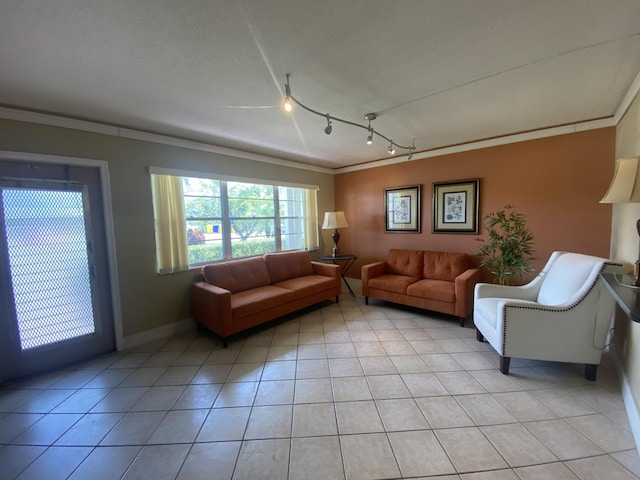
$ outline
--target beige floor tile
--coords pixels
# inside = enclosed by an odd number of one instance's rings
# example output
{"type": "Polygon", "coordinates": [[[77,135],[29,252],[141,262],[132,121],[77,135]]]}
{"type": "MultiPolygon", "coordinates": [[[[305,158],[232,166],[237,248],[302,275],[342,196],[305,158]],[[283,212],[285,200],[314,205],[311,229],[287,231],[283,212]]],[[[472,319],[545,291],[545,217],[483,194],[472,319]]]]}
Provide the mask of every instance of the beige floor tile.
{"type": "Polygon", "coordinates": [[[352,330],[349,332],[351,341],[354,342],[378,342],[379,339],[373,330],[366,329],[368,330],[352,330]]]}
{"type": "Polygon", "coordinates": [[[261,377],[264,364],[262,363],[235,363],[231,369],[225,382],[248,382],[259,381],[261,377]]]}
{"type": "Polygon", "coordinates": [[[251,410],[249,407],[238,407],[234,408],[215,408],[210,411],[200,430],[196,440],[198,442],[216,442],[223,441],[242,440],[244,435],[251,410]]]}
{"type": "Polygon", "coordinates": [[[212,351],[209,356],[205,362],[205,364],[234,364],[240,352],[240,347],[230,344],[228,348],[220,349],[212,351]]]}
{"type": "Polygon", "coordinates": [[[241,382],[237,383],[225,383],[221,389],[214,403],[215,408],[223,407],[246,406],[251,406],[254,401],[258,386],[258,382],[241,382]]]}
{"type": "Polygon", "coordinates": [[[374,399],[410,398],[411,394],[407,388],[400,375],[375,375],[366,377],[374,399]]]}
{"type": "Polygon", "coordinates": [[[204,364],[195,374],[190,383],[193,384],[207,384],[224,383],[228,376],[234,364],[204,364]]]}
{"type": "Polygon", "coordinates": [[[339,438],[336,436],[324,436],[326,437],[293,438],[291,442],[291,453],[289,473],[289,480],[318,480],[333,479],[337,480],[344,479],[344,473],[340,448],[339,438]]]}
{"type": "Polygon", "coordinates": [[[561,419],[551,420],[525,423],[525,427],[530,431],[542,442],[561,460],[566,460],[592,456],[602,455],[604,451],[568,423],[561,419]]]}
{"type": "Polygon", "coordinates": [[[369,389],[368,384],[364,376],[360,376],[356,377],[350,377],[332,378],[333,395],[334,401],[338,402],[362,400],[369,400],[373,398],[369,389]]]}
{"type": "Polygon", "coordinates": [[[29,465],[45,451],[48,448],[44,446],[25,446],[5,445],[0,450],[0,465],[2,465],[2,474],[5,478],[12,479],[16,477],[29,465]]]}
{"type": "Polygon", "coordinates": [[[566,466],[562,463],[551,463],[547,464],[534,466],[522,467],[515,469],[519,478],[522,480],[579,480],[577,476],[566,466]]]}
{"type": "Polygon", "coordinates": [[[400,431],[421,430],[431,428],[414,399],[391,399],[389,400],[377,400],[376,404],[386,432],[400,431]]]}
{"type": "Polygon", "coordinates": [[[409,343],[408,341],[404,340],[400,340],[398,341],[385,341],[381,343],[387,354],[391,356],[398,355],[417,355],[417,353],[409,343]]]}
{"type": "Polygon", "coordinates": [[[79,420],[56,441],[56,445],[61,446],[94,446],[98,445],[108,432],[124,417],[125,413],[100,413],[96,414],[88,414],[84,416],[79,420]]]}
{"type": "Polygon", "coordinates": [[[462,371],[458,372],[440,372],[436,373],[437,379],[443,384],[450,394],[455,395],[460,395],[480,393],[486,393],[486,390],[467,372],[462,371]]]}
{"type": "Polygon", "coordinates": [[[75,470],[92,451],[92,447],[50,447],[29,465],[17,478],[20,480],[39,480],[46,479],[50,480],[65,479],[75,470]]]}
{"type": "Polygon", "coordinates": [[[508,462],[513,467],[525,466],[537,464],[557,461],[558,459],[554,454],[530,433],[523,425],[519,424],[510,424],[481,427],[481,430],[493,445],[508,462]]]}
{"type": "Polygon", "coordinates": [[[363,376],[364,374],[358,358],[354,357],[352,358],[332,358],[328,359],[330,376],[333,377],[346,377],[363,376]]]}
{"type": "Polygon", "coordinates": [[[59,404],[50,413],[87,413],[99,402],[112,391],[109,389],[80,389],[59,404]]]}
{"type": "Polygon", "coordinates": [[[196,384],[194,385],[187,385],[172,407],[173,410],[182,409],[194,409],[211,408],[217,397],[222,387],[222,384],[196,384]]]}
{"type": "Polygon", "coordinates": [[[185,351],[177,358],[173,364],[173,366],[202,366],[209,356],[211,351],[205,350],[197,350],[195,351],[185,351]]]}
{"type": "Polygon", "coordinates": [[[340,343],[336,342],[334,343],[327,343],[326,346],[327,356],[329,359],[338,358],[345,358],[358,357],[354,347],[352,343],[340,343]]]}
{"type": "Polygon", "coordinates": [[[581,432],[600,447],[607,452],[613,452],[627,450],[635,447],[635,442],[631,433],[608,418],[600,414],[586,416],[567,418],[567,422],[581,432]]]}
{"type": "MultiPolygon", "coordinates": [[[[417,354],[423,355],[430,354],[440,354],[445,353],[444,351],[436,341],[432,339],[419,339],[415,340],[407,339],[409,343],[417,354]]],[[[409,332],[415,331],[413,329],[405,330],[409,332]]],[[[429,336],[428,335],[425,331],[425,335],[429,336]]]]}
{"type": "Polygon", "coordinates": [[[124,480],[149,480],[172,479],[176,478],[177,474],[189,451],[190,445],[183,444],[181,445],[149,445],[144,447],[129,468],[126,473],[122,478],[124,480]]]}
{"type": "Polygon", "coordinates": [[[12,440],[12,444],[23,445],[52,445],[70,428],[84,415],[81,414],[51,414],[43,417],[29,427],[18,436],[12,440]]]}
{"type": "Polygon", "coordinates": [[[414,399],[433,429],[438,429],[462,427],[474,426],[474,423],[454,398],[449,396],[438,397],[420,398],[414,399]]]}
{"type": "MultiPolygon", "coordinates": [[[[347,329],[341,330],[325,330],[324,335],[327,346],[327,350],[329,350],[329,344],[338,344],[349,345],[352,347],[352,342],[350,334],[347,329]]],[[[352,350],[355,352],[355,349],[352,350]]]]}
{"type": "Polygon", "coordinates": [[[253,440],[243,442],[241,448],[236,468],[233,477],[234,480],[253,480],[257,479],[266,480],[281,480],[287,477],[288,470],[290,443],[289,439],[271,439],[269,440],[253,440]]]}
{"type": "Polygon", "coordinates": [[[331,402],[333,397],[332,392],[331,379],[327,378],[319,378],[317,379],[303,379],[295,380],[295,384],[294,403],[312,403],[331,402]]]}
{"type": "Polygon", "coordinates": [[[146,443],[150,444],[190,443],[194,442],[209,412],[206,408],[197,410],[178,410],[168,412],[151,437],[146,443]]]}
{"type": "Polygon", "coordinates": [[[390,357],[397,371],[402,374],[409,373],[422,373],[431,372],[425,361],[418,355],[396,355],[390,357]]]}
{"type": "Polygon", "coordinates": [[[455,469],[451,462],[432,431],[421,430],[423,431],[403,432],[388,433],[389,440],[403,476],[406,477],[429,476],[455,473],[455,469]]]}
{"type": "Polygon", "coordinates": [[[93,480],[111,480],[115,478],[121,478],[142,449],[142,446],[122,446],[120,447],[98,447],[89,454],[69,478],[69,480],[83,480],[89,478],[93,480]]]}
{"type": "Polygon", "coordinates": [[[347,480],[367,480],[375,478],[397,478],[401,475],[393,454],[390,444],[385,434],[364,434],[362,435],[348,435],[340,437],[341,446],[346,475],[347,480]]]}
{"type": "Polygon", "coordinates": [[[450,354],[446,353],[435,353],[433,354],[428,354],[422,355],[422,357],[430,368],[432,372],[447,372],[460,371],[464,369],[450,354]]]}
{"type": "Polygon", "coordinates": [[[603,413],[615,410],[620,410],[625,408],[621,395],[616,395],[598,386],[592,385],[573,388],[569,390],[572,393],[599,412],[603,413]]]}
{"type": "Polygon", "coordinates": [[[329,377],[328,359],[304,359],[297,361],[296,376],[297,379],[314,378],[324,378],[329,377]]]}
{"type": "Polygon", "coordinates": [[[244,437],[245,440],[275,438],[290,438],[292,434],[292,405],[274,405],[272,406],[255,406],[252,410],[244,437]]]}
{"type": "Polygon", "coordinates": [[[57,390],[44,390],[36,396],[28,400],[16,408],[14,411],[18,413],[49,413],[59,405],[73,395],[78,390],[74,389],[61,389],[57,390]]]}
{"type": "Polygon", "coordinates": [[[268,405],[293,404],[295,380],[279,380],[277,381],[263,381],[259,384],[254,403],[254,405],[268,405]]]}
{"type": "Polygon", "coordinates": [[[156,386],[163,385],[188,385],[191,380],[201,367],[193,365],[189,365],[184,367],[169,367],[156,382],[156,386]]]}
{"type": "Polygon", "coordinates": [[[433,373],[402,373],[401,377],[413,397],[418,397],[439,396],[448,394],[447,390],[433,373]]]}
{"type": "Polygon", "coordinates": [[[241,442],[238,441],[234,442],[223,442],[197,443],[193,445],[177,477],[178,480],[186,480],[203,479],[212,478],[214,474],[216,479],[225,480],[231,479],[236,462],[239,453],[241,442]]]}
{"type": "Polygon", "coordinates": [[[168,366],[160,366],[158,367],[148,367],[140,368],[134,371],[126,378],[122,382],[119,386],[122,387],[149,387],[155,384],[160,377],[166,372],[168,366]]]}
{"type": "Polygon", "coordinates": [[[564,463],[582,480],[600,480],[604,479],[611,480],[634,480],[638,478],[609,455],[594,457],[569,461],[564,463]]]}
{"type": "Polygon", "coordinates": [[[6,415],[0,419],[0,443],[5,444],[9,444],[14,439],[45,416],[43,414],[27,413],[12,413],[6,415]]]}
{"type": "Polygon", "coordinates": [[[509,423],[513,423],[517,421],[491,394],[473,394],[471,395],[462,395],[453,397],[461,406],[476,425],[492,425],[509,423]]]}
{"type": "Polygon", "coordinates": [[[335,408],[333,403],[313,403],[311,404],[302,404],[294,406],[292,435],[295,437],[304,437],[334,435],[338,433],[336,418],[335,408]]]}
{"type": "Polygon", "coordinates": [[[507,469],[505,470],[495,470],[483,472],[470,473],[462,474],[459,478],[462,480],[521,480],[512,469],[507,469]]]}
{"type": "Polygon", "coordinates": [[[612,453],[611,456],[618,462],[624,466],[635,475],[640,478],[640,457],[638,453],[638,450],[634,448],[635,449],[620,452],[612,453]]]}
{"type": "Polygon", "coordinates": [[[298,350],[297,343],[293,345],[276,345],[272,344],[269,350],[266,360],[267,362],[280,361],[292,361],[297,359],[297,354],[298,350]]]}
{"type": "Polygon", "coordinates": [[[177,385],[175,386],[159,386],[149,387],[149,388],[130,410],[131,411],[154,411],[167,410],[171,409],[186,387],[182,385],[177,385]]]}
{"type": "Polygon", "coordinates": [[[300,360],[327,359],[326,347],[324,343],[317,342],[313,344],[300,344],[298,348],[297,358],[300,360]]]}
{"type": "Polygon", "coordinates": [[[341,435],[365,433],[384,432],[384,428],[375,404],[373,401],[356,401],[354,402],[336,402],[335,407],[338,426],[338,430],[341,435]]]}
{"type": "MultiPolygon", "coordinates": [[[[390,342],[394,341],[399,342],[404,342],[408,340],[401,334],[402,330],[395,329],[390,321],[387,321],[389,326],[388,328],[374,330],[375,335],[380,342],[390,342]]],[[[371,324],[371,321],[368,322],[371,324]]],[[[387,323],[384,324],[387,325],[387,323]]]]}
{"type": "Polygon", "coordinates": [[[367,357],[386,356],[387,354],[386,350],[383,347],[381,342],[376,341],[374,342],[354,342],[353,344],[359,357],[367,357]]]}
{"type": "Polygon", "coordinates": [[[528,392],[508,392],[504,393],[496,393],[492,396],[509,411],[518,421],[523,422],[551,419],[559,417],[554,412],[528,392]]]}
{"type": "Polygon", "coordinates": [[[165,416],[165,412],[129,412],[120,421],[103,439],[99,445],[107,446],[144,445],[148,440],[165,416]]]}
{"type": "Polygon", "coordinates": [[[485,357],[479,353],[453,353],[452,356],[465,370],[469,371],[482,370],[493,369],[493,365],[485,359],[485,357]]]}
{"type": "Polygon", "coordinates": [[[385,375],[398,373],[393,363],[389,357],[383,356],[374,356],[370,357],[360,357],[360,363],[366,376],[377,375],[385,375]]]}
{"type": "Polygon", "coordinates": [[[492,368],[487,370],[477,370],[469,372],[472,377],[485,388],[488,392],[492,393],[507,392],[522,391],[523,387],[507,375],[502,374],[497,368],[492,368]]]}
{"type": "Polygon", "coordinates": [[[569,391],[561,388],[549,389],[531,391],[530,393],[561,417],[578,416],[591,414],[597,412],[593,408],[569,391]]]}
{"type": "MultiPolygon", "coordinates": [[[[432,339],[429,335],[425,329],[419,328],[412,329],[402,329],[398,331],[402,336],[405,340],[409,341],[415,351],[415,347],[411,341],[427,340],[431,340],[432,339]]],[[[417,353],[422,353],[421,351],[417,353]]]]}
{"type": "Polygon", "coordinates": [[[507,468],[508,465],[503,458],[477,427],[467,427],[465,428],[459,428],[435,430],[435,433],[444,449],[459,473],[487,470],[493,470],[507,468]]]}
{"type": "Polygon", "coordinates": [[[296,367],[296,362],[291,360],[279,360],[275,361],[270,361],[266,363],[263,369],[261,380],[282,380],[295,379],[296,367]]]}

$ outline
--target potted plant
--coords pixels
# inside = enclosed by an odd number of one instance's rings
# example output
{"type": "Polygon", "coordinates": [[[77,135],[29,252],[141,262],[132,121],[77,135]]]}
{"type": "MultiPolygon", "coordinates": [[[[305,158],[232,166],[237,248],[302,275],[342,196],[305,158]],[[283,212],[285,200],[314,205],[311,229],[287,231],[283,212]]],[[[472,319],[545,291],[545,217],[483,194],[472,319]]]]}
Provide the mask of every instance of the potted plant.
{"type": "Polygon", "coordinates": [[[480,249],[479,254],[484,257],[480,265],[486,267],[494,276],[494,283],[507,286],[514,275],[521,278],[532,272],[531,261],[534,260],[533,253],[533,233],[528,229],[525,215],[515,211],[513,205],[506,205],[505,207],[495,212],[490,213],[484,216],[484,227],[489,236],[487,242],[482,238],[476,239],[484,244],[480,249]]]}

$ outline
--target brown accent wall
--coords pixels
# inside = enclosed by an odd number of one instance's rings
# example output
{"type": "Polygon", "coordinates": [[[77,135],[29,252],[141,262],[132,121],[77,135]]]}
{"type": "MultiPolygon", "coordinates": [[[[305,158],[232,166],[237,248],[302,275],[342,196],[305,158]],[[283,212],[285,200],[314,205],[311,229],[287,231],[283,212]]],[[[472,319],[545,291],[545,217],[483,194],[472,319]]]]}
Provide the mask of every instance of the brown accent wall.
{"type": "Polygon", "coordinates": [[[615,148],[615,128],[611,127],[464,152],[341,174],[335,175],[335,209],[345,211],[350,227],[341,230],[340,252],[353,253],[360,257],[348,275],[359,279],[362,264],[384,258],[389,248],[405,248],[477,253],[479,246],[478,235],[432,233],[432,183],[437,182],[480,178],[479,215],[482,226],[482,216],[510,204],[527,216],[529,225],[535,236],[536,270],[540,270],[552,251],[563,250],[608,257],[611,233],[612,206],[598,203],[607,189],[613,173],[615,148]],[[384,233],[384,188],[408,185],[421,184],[422,234],[384,233]]]}

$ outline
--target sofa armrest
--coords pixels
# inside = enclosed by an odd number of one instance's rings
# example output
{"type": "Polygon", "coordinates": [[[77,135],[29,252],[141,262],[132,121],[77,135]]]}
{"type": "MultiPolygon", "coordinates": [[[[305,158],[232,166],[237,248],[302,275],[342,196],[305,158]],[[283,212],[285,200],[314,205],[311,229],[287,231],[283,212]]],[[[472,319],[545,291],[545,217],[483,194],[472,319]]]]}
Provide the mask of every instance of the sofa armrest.
{"type": "Polygon", "coordinates": [[[455,287],[455,296],[456,300],[455,313],[457,317],[466,318],[473,311],[474,289],[475,285],[481,281],[482,277],[482,271],[478,268],[472,268],[465,271],[454,279],[455,287]]]}
{"type": "Polygon", "coordinates": [[[231,301],[231,292],[218,286],[212,285],[206,282],[201,281],[192,283],[192,294],[191,298],[192,314],[193,318],[198,322],[224,338],[233,332],[231,301]]]}
{"type": "Polygon", "coordinates": [[[368,281],[371,279],[384,274],[386,271],[386,261],[380,261],[365,265],[361,267],[361,271],[362,291],[364,296],[369,296],[369,290],[368,281]]]}
{"type": "Polygon", "coordinates": [[[311,261],[312,266],[314,274],[326,276],[334,278],[340,281],[341,275],[340,277],[341,269],[340,265],[334,264],[315,261],[311,261]]]}
{"type": "Polygon", "coordinates": [[[517,286],[501,285],[485,283],[479,283],[475,286],[474,299],[487,298],[504,298],[517,300],[536,301],[538,290],[530,287],[532,281],[529,285],[517,286]]]}

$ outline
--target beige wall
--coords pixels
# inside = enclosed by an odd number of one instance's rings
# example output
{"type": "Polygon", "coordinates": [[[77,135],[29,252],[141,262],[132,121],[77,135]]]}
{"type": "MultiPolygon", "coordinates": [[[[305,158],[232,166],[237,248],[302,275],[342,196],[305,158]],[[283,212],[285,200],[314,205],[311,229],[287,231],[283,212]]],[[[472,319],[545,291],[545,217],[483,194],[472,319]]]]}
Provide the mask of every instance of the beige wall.
{"type": "MultiPolygon", "coordinates": [[[[633,395],[636,406],[636,410],[640,410],[638,401],[640,400],[640,324],[631,322],[619,309],[616,313],[614,336],[614,349],[619,359],[633,395]]],[[[628,271],[632,271],[632,266],[638,258],[639,252],[639,241],[636,229],[636,223],[640,216],[640,204],[619,204],[613,206],[612,234],[611,239],[611,257],[625,263],[628,271]]],[[[616,158],[626,158],[640,155],[640,95],[637,96],[617,126],[616,137],[616,158]]]]}
{"type": "Polygon", "coordinates": [[[534,267],[539,271],[553,250],[566,250],[607,257],[609,253],[611,222],[611,206],[597,203],[608,187],[613,171],[615,128],[600,129],[515,143],[336,175],[335,184],[336,208],[345,211],[350,227],[341,230],[340,251],[357,254],[360,260],[348,274],[359,277],[359,268],[362,264],[384,258],[389,248],[405,248],[477,253],[479,248],[478,235],[432,233],[432,183],[470,178],[480,178],[480,217],[510,203],[526,216],[535,237],[536,262],[534,267]],[[384,188],[422,184],[422,234],[384,233],[384,188]]]}
{"type": "Polygon", "coordinates": [[[192,271],[169,275],[159,275],[155,273],[154,227],[150,183],[146,167],[151,166],[206,172],[213,172],[217,174],[319,185],[318,200],[318,211],[333,210],[334,198],[333,175],[231,157],[195,150],[69,129],[5,120],[0,120],[0,150],[80,157],[108,162],[111,185],[112,201],[124,336],[133,335],[186,319],[190,317],[189,287],[197,271],[192,271]]]}

